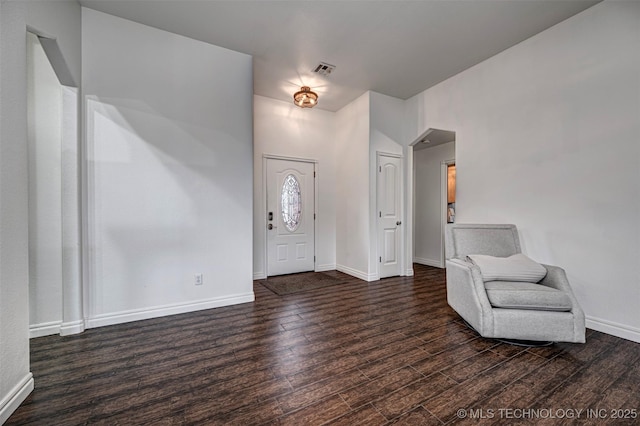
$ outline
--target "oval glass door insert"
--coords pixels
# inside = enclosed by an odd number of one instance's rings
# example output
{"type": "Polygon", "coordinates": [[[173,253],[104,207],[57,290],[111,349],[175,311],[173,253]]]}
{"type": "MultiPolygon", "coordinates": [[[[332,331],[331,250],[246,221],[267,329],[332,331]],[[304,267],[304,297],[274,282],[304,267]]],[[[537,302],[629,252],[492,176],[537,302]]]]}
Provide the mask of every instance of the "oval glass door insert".
{"type": "Polygon", "coordinates": [[[300,185],[297,179],[293,174],[290,174],[285,177],[282,188],[281,197],[281,207],[283,221],[286,227],[289,232],[294,232],[300,225],[302,205],[300,185]]]}

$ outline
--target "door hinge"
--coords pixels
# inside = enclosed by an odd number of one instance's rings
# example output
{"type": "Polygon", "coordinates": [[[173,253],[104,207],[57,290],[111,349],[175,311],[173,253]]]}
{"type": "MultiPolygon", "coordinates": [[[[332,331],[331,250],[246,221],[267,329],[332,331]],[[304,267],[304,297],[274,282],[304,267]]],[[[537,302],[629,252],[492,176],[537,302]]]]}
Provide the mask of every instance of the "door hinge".
{"type": "Polygon", "coordinates": [[[316,173],[314,170],[313,175],[314,179],[316,177],[316,173]]]}
{"type": "Polygon", "coordinates": [[[379,217],[381,218],[381,210],[379,213],[379,217]]]}
{"type": "Polygon", "coordinates": [[[382,258],[380,256],[379,258],[379,262],[381,263],[382,262],[382,258]]]}
{"type": "Polygon", "coordinates": [[[315,212],[313,216],[314,220],[316,220],[316,216],[315,212]]]}
{"type": "Polygon", "coordinates": [[[316,260],[316,256],[314,256],[314,263],[316,260]]]}
{"type": "Polygon", "coordinates": [[[381,172],[381,166],[379,166],[379,172],[381,172]]]}

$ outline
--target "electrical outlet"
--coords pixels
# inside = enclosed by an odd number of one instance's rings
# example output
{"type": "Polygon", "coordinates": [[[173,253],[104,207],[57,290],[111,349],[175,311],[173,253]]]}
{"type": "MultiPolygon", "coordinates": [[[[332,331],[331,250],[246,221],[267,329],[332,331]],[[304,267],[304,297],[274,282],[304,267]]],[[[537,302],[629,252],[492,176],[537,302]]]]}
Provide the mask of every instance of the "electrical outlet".
{"type": "Polygon", "coordinates": [[[199,274],[195,274],[195,285],[203,285],[203,274],[201,273],[197,273],[199,274]]]}

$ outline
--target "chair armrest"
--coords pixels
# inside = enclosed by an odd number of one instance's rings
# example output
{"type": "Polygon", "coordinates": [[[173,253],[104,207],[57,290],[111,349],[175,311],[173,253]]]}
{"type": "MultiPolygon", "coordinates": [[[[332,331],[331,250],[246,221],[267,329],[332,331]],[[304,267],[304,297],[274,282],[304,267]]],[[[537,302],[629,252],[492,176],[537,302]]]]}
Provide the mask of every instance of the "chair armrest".
{"type": "Polygon", "coordinates": [[[576,336],[581,336],[582,342],[584,342],[584,336],[585,318],[584,313],[577,300],[570,285],[564,269],[560,267],[543,264],[543,265],[547,270],[547,275],[538,283],[540,284],[563,291],[568,295],[572,303],[572,307],[571,311],[575,318],[575,323],[574,325],[576,336]]]}
{"type": "Polygon", "coordinates": [[[450,305],[469,323],[483,336],[487,330],[493,331],[493,322],[492,307],[488,299],[482,278],[480,270],[475,264],[458,259],[450,259],[446,261],[447,287],[447,299],[450,305]]]}
{"type": "Polygon", "coordinates": [[[543,264],[541,265],[547,270],[547,274],[545,276],[538,284],[544,285],[559,290],[564,291],[568,293],[572,293],[572,291],[565,272],[563,268],[555,266],[543,264]]]}
{"type": "Polygon", "coordinates": [[[560,290],[568,294],[572,301],[574,306],[579,306],[568,280],[566,273],[563,268],[555,266],[543,264],[542,266],[547,270],[547,274],[538,284],[544,285],[555,289],[560,290]]]}

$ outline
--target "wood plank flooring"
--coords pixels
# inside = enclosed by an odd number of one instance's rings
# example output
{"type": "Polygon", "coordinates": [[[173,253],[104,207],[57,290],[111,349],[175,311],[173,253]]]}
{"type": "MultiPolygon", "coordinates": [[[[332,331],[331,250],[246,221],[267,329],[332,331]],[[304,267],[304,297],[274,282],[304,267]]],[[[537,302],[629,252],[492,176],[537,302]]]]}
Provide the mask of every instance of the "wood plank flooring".
{"type": "Polygon", "coordinates": [[[332,271],[346,282],[339,286],[279,297],[258,283],[254,283],[257,302],[89,330],[80,335],[43,337],[31,340],[31,366],[36,382],[35,391],[9,419],[7,425],[69,425],[88,424],[127,425],[150,424],[239,425],[262,424],[303,425],[468,424],[640,424],[640,418],[612,419],[616,408],[622,416],[632,417],[633,410],[640,410],[640,344],[588,330],[587,344],[558,344],[544,348],[522,348],[484,339],[465,327],[446,303],[444,270],[415,265],[415,276],[392,278],[369,283],[332,271]],[[569,418],[565,410],[605,410],[569,418]]]}

